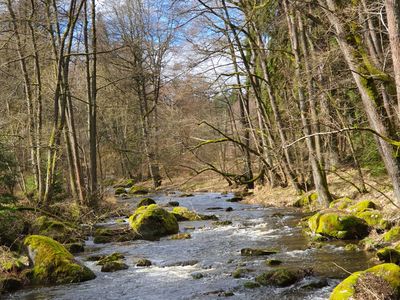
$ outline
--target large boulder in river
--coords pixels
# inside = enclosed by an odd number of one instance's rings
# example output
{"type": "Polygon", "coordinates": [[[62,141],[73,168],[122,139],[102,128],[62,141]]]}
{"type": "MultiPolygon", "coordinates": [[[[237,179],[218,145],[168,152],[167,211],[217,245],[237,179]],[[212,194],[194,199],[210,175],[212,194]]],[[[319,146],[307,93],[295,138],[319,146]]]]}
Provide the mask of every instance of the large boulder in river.
{"type": "Polygon", "coordinates": [[[368,235],[369,231],[369,226],[364,220],[357,217],[351,214],[341,211],[332,211],[328,210],[326,211],[319,212],[309,218],[308,223],[309,228],[311,229],[312,233],[333,238],[342,239],[356,239],[362,238],[368,235]]]}
{"type": "Polygon", "coordinates": [[[90,269],[76,261],[71,253],[66,250],[66,248],[56,241],[46,236],[32,235],[25,238],[24,243],[28,249],[30,259],[33,264],[33,269],[31,274],[33,282],[39,284],[59,284],[81,282],[93,279],[97,276],[93,273],[90,269]]]}
{"type": "Polygon", "coordinates": [[[399,299],[400,295],[400,267],[395,264],[388,263],[375,266],[364,271],[356,272],[351,275],[341,282],[333,291],[330,296],[330,300],[364,299],[399,299]],[[379,297],[371,297],[371,295],[379,295],[379,297]]]}
{"type": "Polygon", "coordinates": [[[177,221],[173,214],[172,214],[155,204],[147,206],[143,206],[137,209],[131,217],[130,215],[129,221],[131,228],[139,235],[144,239],[150,240],[154,240],[160,237],[172,234],[176,234],[179,230],[179,226],[177,221]]]}

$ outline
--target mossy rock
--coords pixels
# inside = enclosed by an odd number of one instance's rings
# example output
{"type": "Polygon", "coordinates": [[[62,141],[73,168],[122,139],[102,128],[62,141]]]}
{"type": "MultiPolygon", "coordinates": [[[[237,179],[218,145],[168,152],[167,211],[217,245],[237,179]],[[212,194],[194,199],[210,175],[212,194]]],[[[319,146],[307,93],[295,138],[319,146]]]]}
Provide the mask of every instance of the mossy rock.
{"type": "Polygon", "coordinates": [[[237,279],[238,278],[242,278],[242,277],[250,272],[254,271],[253,270],[245,268],[239,268],[234,271],[233,271],[231,275],[232,277],[237,279]]]}
{"type": "Polygon", "coordinates": [[[209,220],[218,220],[218,218],[214,215],[207,215],[199,214],[193,211],[192,211],[185,207],[179,207],[174,207],[171,213],[175,216],[178,221],[190,221],[209,220]]]}
{"type": "Polygon", "coordinates": [[[135,183],[133,179],[127,179],[120,181],[112,187],[117,188],[131,188],[134,184],[135,183]]]}
{"type": "Polygon", "coordinates": [[[351,199],[347,197],[343,197],[335,200],[330,203],[329,208],[335,208],[333,209],[343,210],[354,204],[354,201],[351,199]]]}
{"type": "Polygon", "coordinates": [[[76,261],[73,256],[66,248],[56,241],[46,236],[32,235],[25,238],[24,243],[28,249],[30,258],[33,264],[32,276],[32,280],[34,283],[47,284],[59,284],[81,282],[93,279],[97,276],[93,273],[90,269],[76,261]]]}
{"type": "Polygon", "coordinates": [[[236,196],[234,197],[233,197],[229,199],[225,200],[228,202],[234,203],[242,201],[244,198],[240,196],[236,196]]]}
{"type": "Polygon", "coordinates": [[[266,265],[270,266],[274,266],[281,265],[282,263],[282,261],[274,259],[268,259],[270,260],[266,260],[265,263],[266,265]]]}
{"type": "Polygon", "coordinates": [[[324,212],[320,212],[316,214],[309,218],[308,223],[309,227],[314,234],[318,234],[329,237],[339,239],[359,239],[364,237],[368,235],[369,231],[369,227],[367,223],[362,219],[350,214],[340,211],[326,211],[324,212]]]}
{"type": "Polygon", "coordinates": [[[73,254],[81,253],[84,252],[84,243],[80,243],[79,242],[75,243],[69,243],[64,245],[68,251],[72,253],[73,254]]]}
{"type": "Polygon", "coordinates": [[[149,267],[153,264],[152,263],[150,260],[143,258],[139,259],[138,259],[136,263],[136,266],[139,267],[149,267]]]}
{"type": "Polygon", "coordinates": [[[144,195],[149,193],[149,191],[146,187],[140,186],[133,186],[129,189],[128,193],[134,195],[144,195]]]}
{"type": "Polygon", "coordinates": [[[114,194],[117,195],[121,195],[126,193],[126,189],[123,187],[119,187],[115,189],[114,194]]]}
{"type": "Polygon", "coordinates": [[[144,198],[140,200],[137,206],[137,208],[144,206],[147,206],[152,204],[156,204],[156,203],[153,199],[149,198],[144,198]]]}
{"type": "Polygon", "coordinates": [[[179,229],[178,223],[174,215],[163,209],[156,204],[152,204],[152,205],[140,207],[135,212],[129,219],[130,225],[134,232],[138,234],[141,238],[149,240],[154,240],[164,236],[178,233],[179,229]]]}
{"type": "Polygon", "coordinates": [[[204,276],[202,273],[194,273],[190,275],[192,276],[192,278],[196,280],[202,279],[204,276]]]}
{"type": "Polygon", "coordinates": [[[384,262],[387,263],[392,263],[399,264],[400,262],[400,247],[397,249],[389,247],[384,247],[386,248],[379,249],[376,254],[379,260],[384,262]]]}
{"type": "Polygon", "coordinates": [[[127,265],[121,261],[117,260],[118,261],[114,261],[108,262],[102,265],[101,270],[101,272],[114,272],[122,270],[125,270],[129,268],[128,265],[127,265]]]}
{"type": "Polygon", "coordinates": [[[216,221],[212,223],[212,225],[217,226],[227,226],[232,225],[232,221],[226,220],[222,221],[216,221]]]}
{"type": "Polygon", "coordinates": [[[180,233],[173,235],[169,238],[172,240],[178,240],[191,239],[191,235],[188,233],[180,233]]]}
{"type": "Polygon", "coordinates": [[[94,234],[94,240],[93,240],[95,244],[99,244],[115,242],[122,242],[135,240],[139,239],[139,236],[128,227],[120,227],[118,228],[97,228],[94,234]]]}
{"type": "Polygon", "coordinates": [[[262,249],[248,248],[244,248],[242,249],[241,250],[241,255],[244,256],[263,256],[272,255],[278,253],[278,251],[269,249],[262,249]]]}
{"type": "Polygon", "coordinates": [[[244,283],[243,286],[248,289],[252,289],[259,288],[261,285],[259,283],[252,281],[248,281],[244,283]]]}
{"type": "Polygon", "coordinates": [[[296,201],[293,205],[294,207],[303,208],[307,208],[316,207],[318,203],[318,194],[314,192],[312,193],[306,194],[304,195],[296,201]]]}
{"type": "Polygon", "coordinates": [[[270,285],[281,287],[284,287],[289,286],[295,283],[299,280],[299,277],[297,273],[293,271],[284,268],[281,268],[266,272],[256,277],[256,282],[260,284],[265,286],[270,285]]]}
{"type": "Polygon", "coordinates": [[[369,251],[374,251],[382,247],[382,246],[379,240],[377,240],[371,237],[367,237],[362,240],[361,240],[359,244],[363,247],[364,250],[369,251]]]}
{"type": "Polygon", "coordinates": [[[365,211],[369,209],[376,210],[378,207],[373,201],[369,200],[363,200],[347,208],[348,210],[355,213],[359,213],[365,211]]]}
{"type": "Polygon", "coordinates": [[[389,263],[378,265],[364,271],[356,272],[351,275],[341,282],[333,291],[330,296],[330,300],[335,300],[366,299],[367,295],[370,295],[371,289],[376,295],[380,295],[380,299],[399,299],[400,283],[400,267],[395,264],[389,263]]]}
{"type": "Polygon", "coordinates": [[[178,207],[180,205],[178,201],[170,201],[169,203],[168,201],[168,206],[174,207],[178,207]]]}
{"type": "Polygon", "coordinates": [[[387,228],[389,224],[387,220],[383,219],[382,213],[380,211],[367,209],[362,211],[355,214],[357,217],[362,219],[366,221],[369,226],[374,227],[380,229],[385,229],[387,228]]]}
{"type": "Polygon", "coordinates": [[[355,244],[348,244],[344,247],[345,251],[350,251],[348,252],[354,251],[358,251],[359,249],[359,247],[355,244]]]}
{"type": "Polygon", "coordinates": [[[97,265],[104,265],[110,262],[120,261],[121,260],[125,258],[125,256],[123,254],[116,252],[109,255],[105,256],[102,257],[98,260],[97,265]]]}
{"type": "Polygon", "coordinates": [[[383,235],[383,238],[385,242],[395,242],[400,241],[400,226],[396,226],[392,228],[387,232],[383,235]]]}

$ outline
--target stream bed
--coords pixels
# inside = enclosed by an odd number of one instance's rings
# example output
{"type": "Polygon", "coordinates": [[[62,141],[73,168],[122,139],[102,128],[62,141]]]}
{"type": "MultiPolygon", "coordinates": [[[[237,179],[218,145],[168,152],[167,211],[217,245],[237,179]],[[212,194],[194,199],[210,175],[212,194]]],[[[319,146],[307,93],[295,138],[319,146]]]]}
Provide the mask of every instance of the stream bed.
{"type": "MultiPolygon", "coordinates": [[[[166,204],[170,201],[177,201],[183,206],[202,214],[215,214],[222,220],[231,220],[233,225],[223,226],[214,226],[211,221],[180,222],[180,232],[189,232],[193,238],[184,240],[169,240],[168,237],[153,242],[140,240],[119,243],[101,244],[94,244],[91,239],[86,242],[86,251],[76,257],[96,273],[97,278],[83,283],[28,289],[9,295],[6,299],[86,299],[138,299],[142,300],[173,299],[217,299],[229,296],[228,299],[328,299],[331,291],[348,273],[365,269],[372,265],[368,253],[361,251],[344,251],[344,243],[336,242],[325,243],[319,248],[310,248],[309,243],[298,224],[303,215],[298,209],[282,208],[266,208],[261,206],[227,202],[233,196],[216,193],[199,193],[189,197],[180,198],[178,193],[171,195],[160,194],[150,196],[160,205],[166,204]],[[287,288],[262,287],[251,289],[245,288],[243,284],[254,279],[257,275],[274,268],[265,264],[265,259],[277,259],[283,262],[281,266],[297,270],[301,268],[312,270],[309,276],[287,288]],[[84,259],[89,256],[109,254],[119,252],[125,255],[125,262],[130,268],[112,273],[102,273],[96,262],[89,262],[84,259]],[[276,249],[279,253],[266,257],[245,257],[240,254],[241,248],[261,248],[276,249]],[[135,267],[136,258],[148,258],[152,263],[152,267],[135,267]],[[241,278],[233,278],[231,274],[238,268],[244,268],[250,270],[241,278]],[[230,206],[233,211],[225,211],[230,206]]],[[[120,201],[132,205],[132,212],[140,198],[128,198],[120,201]]],[[[110,220],[105,226],[113,226],[116,220],[110,220]]]]}

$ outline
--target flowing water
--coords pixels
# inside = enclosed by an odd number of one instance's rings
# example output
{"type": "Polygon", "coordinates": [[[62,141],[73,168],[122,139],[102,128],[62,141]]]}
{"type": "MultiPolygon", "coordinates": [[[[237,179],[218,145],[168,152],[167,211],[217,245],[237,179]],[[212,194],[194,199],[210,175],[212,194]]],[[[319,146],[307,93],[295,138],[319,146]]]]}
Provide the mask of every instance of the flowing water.
{"type": "MultiPolygon", "coordinates": [[[[211,299],[222,298],[230,295],[229,299],[327,299],[334,286],[350,272],[365,269],[369,266],[369,258],[365,252],[353,252],[344,250],[343,244],[337,242],[327,243],[319,248],[310,248],[308,241],[297,224],[303,215],[299,210],[284,208],[266,208],[260,206],[226,202],[233,195],[223,195],[215,193],[201,193],[190,197],[180,198],[175,195],[152,195],[157,203],[162,205],[170,201],[177,201],[182,205],[203,214],[216,214],[220,220],[231,220],[233,225],[216,227],[210,221],[180,222],[180,230],[189,232],[193,238],[185,240],[170,240],[164,237],[159,241],[136,241],[95,245],[91,240],[87,241],[86,252],[76,258],[93,270],[98,275],[96,279],[83,283],[22,290],[8,297],[12,299],[141,299],[211,299]],[[312,275],[287,288],[262,287],[253,289],[246,289],[243,285],[245,281],[253,280],[259,274],[273,268],[264,263],[266,257],[244,257],[240,255],[241,248],[260,248],[277,249],[278,253],[267,258],[283,261],[282,267],[294,269],[305,268],[314,270],[312,275]],[[126,256],[125,262],[130,269],[111,273],[102,273],[96,263],[85,261],[85,257],[95,254],[110,254],[114,252],[121,252],[126,256]],[[147,258],[154,264],[150,267],[136,267],[134,261],[138,258],[147,258]],[[230,274],[238,268],[250,269],[243,278],[235,279],[230,274]],[[224,210],[228,207],[232,207],[234,211],[228,212],[224,210]],[[194,279],[199,274],[203,276],[199,279],[194,279]]],[[[138,198],[122,200],[132,205],[132,210],[136,205],[138,198]]],[[[103,225],[112,226],[114,221],[108,223],[103,225]]]]}

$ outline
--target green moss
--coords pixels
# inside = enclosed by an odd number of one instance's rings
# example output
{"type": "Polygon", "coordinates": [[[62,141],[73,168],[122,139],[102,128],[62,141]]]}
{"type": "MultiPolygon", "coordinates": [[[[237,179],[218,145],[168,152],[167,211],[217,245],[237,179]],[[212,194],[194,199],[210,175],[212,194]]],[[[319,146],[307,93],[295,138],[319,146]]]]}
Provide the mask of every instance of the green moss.
{"type": "Polygon", "coordinates": [[[0,275],[1,273],[10,272],[18,272],[22,270],[28,266],[29,265],[29,261],[28,257],[24,256],[19,256],[18,254],[11,251],[8,248],[4,247],[0,247],[0,275]]]}
{"type": "Polygon", "coordinates": [[[143,258],[139,259],[138,259],[136,263],[136,266],[141,267],[148,267],[152,265],[152,262],[150,260],[143,258]]]}
{"type": "Polygon", "coordinates": [[[347,251],[358,251],[359,249],[357,245],[355,244],[347,244],[344,249],[347,251]]]}
{"type": "Polygon", "coordinates": [[[347,208],[355,202],[351,199],[347,197],[343,197],[335,200],[331,202],[329,208],[333,208],[341,210],[343,210],[347,208]]]}
{"type": "Polygon", "coordinates": [[[368,233],[369,229],[367,223],[363,220],[353,215],[340,212],[332,212],[329,211],[325,212],[316,214],[309,219],[309,227],[313,233],[319,234],[330,237],[341,239],[348,239],[361,238],[365,237],[368,233]]]}
{"type": "Polygon", "coordinates": [[[242,276],[244,275],[252,271],[252,270],[245,268],[239,268],[234,271],[233,271],[231,275],[232,277],[237,279],[238,278],[244,277],[242,276]]]}
{"type": "Polygon", "coordinates": [[[149,198],[144,198],[140,200],[137,206],[137,208],[141,207],[142,206],[147,206],[152,204],[156,204],[156,203],[153,199],[149,198]]]}
{"type": "Polygon", "coordinates": [[[256,277],[256,282],[260,284],[265,286],[268,285],[272,285],[276,286],[283,287],[289,286],[293,284],[299,279],[296,273],[287,269],[283,268],[278,269],[274,270],[267,272],[266,272],[256,277]]]}
{"type": "Polygon", "coordinates": [[[97,265],[105,265],[107,263],[121,260],[125,258],[125,256],[123,254],[116,252],[109,255],[102,257],[97,263],[97,265]]]}
{"type": "Polygon", "coordinates": [[[400,262],[400,251],[397,250],[393,248],[387,247],[384,248],[379,250],[378,250],[376,254],[380,261],[382,261],[388,263],[392,263],[399,264],[400,262]]]}
{"type": "Polygon", "coordinates": [[[190,211],[188,208],[184,207],[174,207],[172,211],[172,215],[173,213],[177,218],[179,220],[189,221],[193,221],[202,220],[201,216],[195,212],[194,211],[190,211]]]}
{"type": "Polygon", "coordinates": [[[144,239],[148,239],[152,240],[164,236],[178,233],[179,229],[178,223],[174,215],[161,208],[155,204],[152,205],[140,207],[135,212],[129,219],[130,226],[134,231],[144,239]]]}
{"type": "Polygon", "coordinates": [[[134,180],[132,179],[126,179],[121,181],[119,181],[116,185],[115,183],[114,188],[131,188],[134,184],[134,180]]]}
{"type": "Polygon", "coordinates": [[[121,261],[110,261],[112,262],[108,262],[101,266],[101,272],[115,272],[120,270],[124,270],[128,269],[128,265],[127,265],[121,261]]]}
{"type": "Polygon", "coordinates": [[[188,233],[179,233],[174,235],[173,235],[169,238],[172,240],[178,240],[187,239],[191,239],[191,235],[188,233]]]}
{"type": "Polygon", "coordinates": [[[146,187],[140,186],[133,186],[129,189],[128,193],[130,194],[137,195],[141,195],[148,194],[149,192],[149,191],[146,187]]]}
{"type": "Polygon", "coordinates": [[[29,253],[34,265],[32,275],[32,279],[34,283],[57,283],[55,284],[80,282],[93,279],[95,278],[95,274],[88,268],[75,261],[73,255],[65,249],[66,248],[56,241],[46,236],[32,235],[25,238],[24,244],[28,247],[29,253]]]}
{"type": "Polygon", "coordinates": [[[369,209],[377,209],[377,205],[372,201],[368,200],[363,200],[347,208],[351,211],[353,212],[358,213],[365,211],[369,209]]]}
{"type": "Polygon", "coordinates": [[[47,236],[57,241],[62,243],[73,242],[79,239],[79,232],[75,229],[69,224],[44,216],[41,216],[35,220],[32,226],[33,231],[35,234],[47,236]]]}
{"type": "Polygon", "coordinates": [[[126,191],[124,187],[118,187],[117,189],[116,187],[114,194],[117,195],[121,195],[126,193],[126,191]]]}
{"type": "Polygon", "coordinates": [[[266,265],[271,266],[276,266],[282,264],[282,261],[274,259],[270,259],[265,261],[266,265]]]}
{"type": "MultiPolygon", "coordinates": [[[[362,287],[362,281],[365,275],[369,273],[382,279],[388,283],[392,287],[394,291],[398,293],[400,289],[400,267],[392,263],[388,263],[375,266],[367,270],[354,273],[341,282],[333,291],[330,296],[330,300],[344,300],[356,298],[356,286],[358,285],[362,287]]],[[[379,290],[375,292],[379,294],[379,290]]]]}
{"type": "Polygon", "coordinates": [[[387,232],[383,235],[383,238],[385,242],[393,242],[400,241],[400,226],[396,226],[392,228],[387,232]]]}
{"type": "Polygon", "coordinates": [[[306,194],[304,195],[296,201],[293,205],[295,207],[303,208],[307,208],[316,207],[318,203],[318,194],[314,192],[312,193],[306,194]]]}
{"type": "Polygon", "coordinates": [[[252,281],[248,281],[244,283],[243,286],[248,289],[250,289],[259,288],[260,286],[260,284],[256,282],[252,281]]]}
{"type": "Polygon", "coordinates": [[[381,229],[386,229],[388,226],[388,221],[384,219],[381,212],[376,210],[364,210],[364,211],[357,213],[356,216],[366,221],[369,226],[375,227],[381,229]]]}

